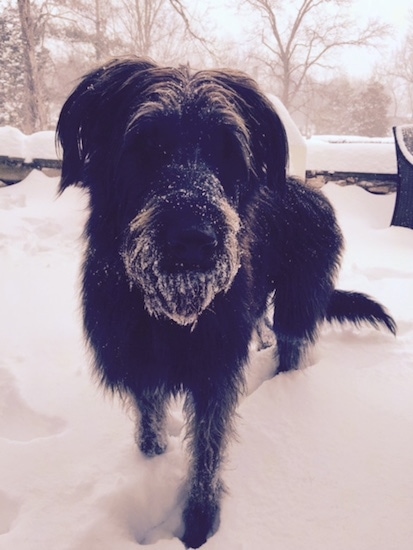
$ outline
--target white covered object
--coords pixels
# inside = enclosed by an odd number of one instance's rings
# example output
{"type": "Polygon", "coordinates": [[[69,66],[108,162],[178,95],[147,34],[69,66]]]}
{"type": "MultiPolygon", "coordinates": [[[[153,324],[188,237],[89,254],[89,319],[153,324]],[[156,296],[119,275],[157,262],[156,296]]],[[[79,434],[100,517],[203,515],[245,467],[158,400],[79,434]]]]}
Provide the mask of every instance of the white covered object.
{"type": "Polygon", "coordinates": [[[279,98],[271,94],[267,94],[268,98],[271,100],[285,128],[288,140],[289,154],[289,164],[288,171],[289,175],[296,176],[305,181],[306,170],[307,150],[306,142],[295,123],[291,117],[288,111],[279,98]]]}

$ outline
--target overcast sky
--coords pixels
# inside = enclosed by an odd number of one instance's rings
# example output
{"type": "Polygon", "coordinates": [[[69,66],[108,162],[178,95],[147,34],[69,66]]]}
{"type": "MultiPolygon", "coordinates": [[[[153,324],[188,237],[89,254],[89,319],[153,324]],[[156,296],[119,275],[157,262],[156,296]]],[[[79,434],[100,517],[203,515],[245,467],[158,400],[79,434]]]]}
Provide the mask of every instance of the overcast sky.
{"type": "MultiPolygon", "coordinates": [[[[409,13],[413,8],[413,4],[412,0],[355,0],[352,7],[355,13],[367,19],[373,17],[379,17],[396,28],[393,36],[387,39],[390,49],[396,48],[398,41],[404,37],[409,23],[409,13]]],[[[357,76],[362,76],[373,68],[375,64],[380,62],[382,52],[377,52],[373,50],[361,50],[357,51],[357,59],[354,58],[354,52],[349,51],[347,55],[343,55],[343,60],[346,64],[349,72],[357,76]]]]}
{"type": "Polygon", "coordinates": [[[368,17],[375,16],[375,15],[382,18],[387,22],[399,28],[404,31],[407,26],[407,21],[409,9],[413,9],[413,4],[412,0],[355,0],[352,9],[356,12],[368,17]]]}
{"type": "MultiPolygon", "coordinates": [[[[361,23],[372,18],[378,18],[395,27],[394,35],[385,40],[390,51],[395,48],[398,40],[404,37],[407,29],[409,18],[409,12],[413,10],[413,0],[354,0],[351,8],[357,21],[361,23]]],[[[365,77],[383,57],[384,48],[379,52],[372,49],[358,49],[356,56],[353,50],[349,49],[342,52],[338,63],[342,63],[347,71],[352,75],[358,77],[365,77]]],[[[242,34],[244,16],[234,13],[234,4],[231,0],[227,8],[224,0],[208,0],[208,4],[214,6],[214,18],[217,24],[227,36],[232,35],[237,42],[243,39],[242,34]]],[[[288,0],[281,0],[281,2],[288,2],[288,0]]]]}

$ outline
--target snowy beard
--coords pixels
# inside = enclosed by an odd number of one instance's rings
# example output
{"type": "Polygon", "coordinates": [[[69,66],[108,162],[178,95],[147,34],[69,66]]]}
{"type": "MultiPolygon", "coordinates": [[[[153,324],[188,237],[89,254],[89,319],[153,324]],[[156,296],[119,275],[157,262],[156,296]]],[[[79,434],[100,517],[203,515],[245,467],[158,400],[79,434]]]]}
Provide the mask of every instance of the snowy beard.
{"type": "Polygon", "coordinates": [[[208,307],[218,293],[228,291],[240,267],[240,256],[237,236],[240,228],[240,221],[238,215],[225,199],[221,198],[217,202],[222,217],[224,221],[220,231],[223,236],[222,250],[209,270],[194,270],[170,271],[163,268],[164,260],[162,253],[157,245],[159,241],[158,232],[154,227],[153,219],[155,218],[156,207],[151,207],[140,214],[131,222],[129,229],[130,235],[122,256],[130,286],[138,285],[143,293],[145,306],[149,314],[156,318],[169,318],[181,326],[190,325],[195,326],[199,317],[208,307]]]}

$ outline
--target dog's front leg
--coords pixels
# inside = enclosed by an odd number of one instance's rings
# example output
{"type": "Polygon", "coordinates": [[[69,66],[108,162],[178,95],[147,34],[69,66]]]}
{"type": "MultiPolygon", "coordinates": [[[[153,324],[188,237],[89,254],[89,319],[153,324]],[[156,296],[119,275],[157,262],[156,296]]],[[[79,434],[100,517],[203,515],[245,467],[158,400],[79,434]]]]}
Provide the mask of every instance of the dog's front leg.
{"type": "Polygon", "coordinates": [[[207,538],[217,531],[219,524],[219,516],[221,496],[224,491],[224,485],[220,477],[220,469],[228,437],[231,432],[231,425],[238,393],[224,385],[220,388],[211,389],[208,393],[193,394],[193,398],[188,400],[186,407],[189,414],[189,429],[191,460],[191,464],[189,484],[189,493],[183,516],[184,524],[184,533],[182,539],[187,548],[197,548],[206,542],[207,538]]]}
{"type": "Polygon", "coordinates": [[[167,440],[165,430],[165,420],[169,397],[168,393],[161,389],[151,390],[147,390],[139,394],[134,396],[140,415],[136,430],[135,438],[139,448],[147,457],[151,457],[162,454],[166,450],[167,440]]]}

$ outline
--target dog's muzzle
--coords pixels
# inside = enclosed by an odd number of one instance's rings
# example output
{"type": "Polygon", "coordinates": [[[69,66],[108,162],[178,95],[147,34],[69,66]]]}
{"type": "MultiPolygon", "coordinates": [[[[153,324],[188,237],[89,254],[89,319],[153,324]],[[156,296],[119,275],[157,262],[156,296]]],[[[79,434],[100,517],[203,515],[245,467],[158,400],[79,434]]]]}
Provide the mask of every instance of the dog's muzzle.
{"type": "Polygon", "coordinates": [[[177,220],[175,224],[171,225],[166,232],[166,246],[167,256],[166,263],[171,271],[180,271],[184,270],[193,271],[207,271],[214,267],[219,242],[217,232],[212,225],[205,223],[197,223],[195,219],[192,223],[188,223],[183,220],[177,220]]]}
{"type": "Polygon", "coordinates": [[[156,318],[168,318],[181,325],[194,325],[204,310],[209,307],[216,295],[229,289],[236,275],[240,265],[240,255],[238,241],[240,221],[237,213],[219,189],[216,180],[211,188],[210,176],[208,188],[203,185],[192,185],[189,191],[185,189],[173,190],[160,196],[152,197],[144,209],[131,221],[122,255],[129,282],[132,287],[136,285],[142,290],[147,311],[156,318]]]}

